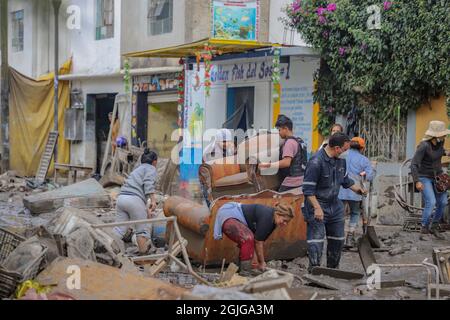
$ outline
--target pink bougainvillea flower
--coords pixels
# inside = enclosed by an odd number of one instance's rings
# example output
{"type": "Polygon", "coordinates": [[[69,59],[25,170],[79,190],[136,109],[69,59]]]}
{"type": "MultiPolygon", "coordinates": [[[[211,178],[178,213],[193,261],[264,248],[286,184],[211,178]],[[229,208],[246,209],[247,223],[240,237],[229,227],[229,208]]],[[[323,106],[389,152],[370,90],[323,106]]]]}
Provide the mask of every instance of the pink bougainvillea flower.
{"type": "Polygon", "coordinates": [[[342,56],[344,56],[346,52],[346,49],[344,47],[340,47],[338,51],[339,51],[339,55],[342,56]]]}
{"type": "Polygon", "coordinates": [[[320,17],[321,16],[328,10],[325,8],[321,7],[317,9],[317,13],[320,17]]]}
{"type": "Polygon", "coordinates": [[[328,39],[330,34],[329,31],[324,31],[322,34],[323,38],[328,39]]]}
{"type": "Polygon", "coordinates": [[[326,17],[325,17],[321,15],[320,17],[319,15],[319,23],[322,24],[326,24],[327,22],[327,21],[326,17]]]}
{"type": "Polygon", "coordinates": [[[392,2],[388,1],[386,1],[383,3],[384,9],[385,11],[390,9],[392,6],[392,2]]]}
{"type": "Polygon", "coordinates": [[[298,0],[293,3],[292,4],[292,9],[294,13],[295,13],[301,9],[301,2],[302,1],[298,0]]]}
{"type": "Polygon", "coordinates": [[[331,12],[335,11],[337,7],[335,3],[330,3],[327,7],[327,11],[331,12]]]}

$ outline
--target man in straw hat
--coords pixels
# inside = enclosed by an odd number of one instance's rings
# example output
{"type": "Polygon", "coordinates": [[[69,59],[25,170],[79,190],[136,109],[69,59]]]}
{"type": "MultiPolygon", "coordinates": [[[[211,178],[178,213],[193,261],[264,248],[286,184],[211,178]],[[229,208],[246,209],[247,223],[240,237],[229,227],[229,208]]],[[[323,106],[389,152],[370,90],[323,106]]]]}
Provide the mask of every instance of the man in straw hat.
{"type": "Polygon", "coordinates": [[[255,267],[261,271],[266,270],[266,265],[263,247],[265,242],[277,227],[285,227],[294,217],[294,210],[291,205],[281,204],[277,204],[274,208],[256,204],[249,205],[232,202],[222,205],[217,214],[214,230],[214,236],[215,240],[221,240],[223,237],[222,232],[231,240],[237,244],[240,250],[240,274],[243,276],[250,276],[257,275],[257,271],[253,270],[252,261],[255,267]]]}
{"type": "Polygon", "coordinates": [[[423,140],[418,147],[411,164],[411,172],[415,183],[416,189],[422,193],[425,203],[425,207],[422,216],[422,227],[421,234],[427,234],[432,233],[437,239],[446,239],[440,232],[439,224],[443,216],[444,210],[448,203],[448,196],[447,192],[438,193],[435,186],[435,177],[443,172],[442,165],[442,157],[445,155],[450,156],[450,152],[444,149],[445,139],[450,134],[450,130],[448,130],[445,123],[441,121],[431,121],[428,129],[423,140]],[[432,217],[433,209],[435,209],[433,219],[432,217]]]}

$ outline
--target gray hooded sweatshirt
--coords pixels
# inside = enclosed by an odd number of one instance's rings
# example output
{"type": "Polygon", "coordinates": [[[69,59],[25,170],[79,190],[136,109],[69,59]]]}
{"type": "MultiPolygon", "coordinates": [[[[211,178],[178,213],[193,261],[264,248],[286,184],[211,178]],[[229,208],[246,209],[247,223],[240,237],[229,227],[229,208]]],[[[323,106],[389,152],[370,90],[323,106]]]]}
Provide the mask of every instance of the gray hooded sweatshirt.
{"type": "Polygon", "coordinates": [[[157,171],[155,167],[149,164],[141,164],[138,168],[134,170],[126,180],[123,186],[122,186],[120,195],[124,195],[139,196],[146,204],[148,198],[151,194],[155,192],[155,188],[157,176],[157,171]]]}

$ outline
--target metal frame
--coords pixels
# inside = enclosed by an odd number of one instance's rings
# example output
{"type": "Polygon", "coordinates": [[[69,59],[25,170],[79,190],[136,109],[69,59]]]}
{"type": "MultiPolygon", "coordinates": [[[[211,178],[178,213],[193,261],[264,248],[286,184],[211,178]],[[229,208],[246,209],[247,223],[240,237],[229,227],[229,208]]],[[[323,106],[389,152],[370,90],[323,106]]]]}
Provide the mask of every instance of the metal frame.
{"type": "MultiPolygon", "coordinates": [[[[418,207],[414,205],[415,188],[414,185],[410,188],[408,196],[408,188],[411,183],[410,177],[411,177],[410,173],[403,175],[404,171],[412,161],[412,159],[408,159],[402,163],[399,172],[399,184],[394,186],[394,190],[395,198],[398,203],[406,212],[405,220],[403,228],[406,231],[414,231],[419,232],[421,228],[421,223],[422,211],[425,209],[422,207],[418,207]]],[[[450,201],[450,195],[449,198],[450,201]]]]}
{"type": "Polygon", "coordinates": [[[125,222],[93,225],[92,228],[97,229],[113,228],[120,226],[130,226],[140,224],[147,224],[164,222],[171,223],[168,227],[172,229],[170,233],[169,245],[168,250],[164,253],[131,258],[134,263],[137,262],[153,261],[155,260],[164,261],[168,260],[174,262],[185,269],[201,283],[206,284],[210,284],[193,270],[186,248],[187,241],[182,236],[177,221],[177,217],[169,217],[167,218],[159,218],[125,222]],[[184,262],[177,258],[177,254],[174,253],[175,241],[175,236],[178,243],[181,247],[181,251],[184,262]]]}
{"type": "Polygon", "coordinates": [[[440,283],[439,270],[437,266],[428,262],[428,259],[426,259],[420,264],[374,264],[373,266],[381,268],[424,268],[426,271],[428,276],[427,287],[427,296],[428,300],[432,300],[432,289],[434,288],[436,291],[436,299],[439,300],[440,298],[440,283]],[[435,274],[435,285],[432,285],[432,275],[430,269],[434,270],[435,274]]]}

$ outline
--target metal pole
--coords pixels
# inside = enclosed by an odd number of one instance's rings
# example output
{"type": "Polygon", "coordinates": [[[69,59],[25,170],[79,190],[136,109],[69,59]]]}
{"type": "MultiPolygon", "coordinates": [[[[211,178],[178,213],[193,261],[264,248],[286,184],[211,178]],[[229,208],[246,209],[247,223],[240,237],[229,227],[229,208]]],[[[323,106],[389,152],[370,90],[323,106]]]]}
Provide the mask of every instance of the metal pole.
{"type": "MultiPolygon", "coordinates": [[[[55,55],[54,60],[55,63],[54,68],[54,127],[54,131],[59,133],[58,126],[59,128],[58,119],[58,103],[59,81],[59,12],[61,5],[61,0],[53,0],[54,16],[54,23],[55,27],[54,34],[55,49],[54,54],[55,55]]],[[[58,143],[56,143],[54,151],[54,162],[57,163],[58,161],[58,143]]]]}
{"type": "Polygon", "coordinates": [[[1,36],[1,94],[0,92],[1,100],[1,116],[0,114],[1,122],[1,134],[0,151],[1,159],[0,157],[1,164],[0,168],[5,171],[9,169],[9,135],[8,131],[9,123],[9,74],[8,49],[8,0],[1,0],[0,4],[1,36]]]}

